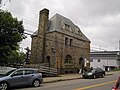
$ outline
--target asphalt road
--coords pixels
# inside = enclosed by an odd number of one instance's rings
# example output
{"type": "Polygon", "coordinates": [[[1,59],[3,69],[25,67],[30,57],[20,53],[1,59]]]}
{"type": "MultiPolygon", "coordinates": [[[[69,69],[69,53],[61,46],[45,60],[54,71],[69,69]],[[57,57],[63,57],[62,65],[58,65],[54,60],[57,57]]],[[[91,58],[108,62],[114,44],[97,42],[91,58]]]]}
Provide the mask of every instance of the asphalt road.
{"type": "Polygon", "coordinates": [[[11,90],[112,90],[110,89],[114,86],[117,79],[120,74],[119,72],[116,73],[112,74],[114,75],[105,76],[105,78],[88,79],[80,79],[65,81],[56,82],[52,83],[47,83],[43,84],[39,87],[36,88],[32,87],[25,87],[14,89],[11,90]]]}

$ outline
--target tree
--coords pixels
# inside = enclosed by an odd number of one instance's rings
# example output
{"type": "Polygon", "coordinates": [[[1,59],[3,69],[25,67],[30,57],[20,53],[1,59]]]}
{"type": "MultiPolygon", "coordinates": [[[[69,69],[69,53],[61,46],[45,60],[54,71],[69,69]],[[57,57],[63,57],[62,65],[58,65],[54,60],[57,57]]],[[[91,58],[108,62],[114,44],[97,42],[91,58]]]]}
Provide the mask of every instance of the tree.
{"type": "Polygon", "coordinates": [[[17,18],[13,18],[13,17],[10,12],[6,11],[0,10],[0,64],[7,64],[8,62],[8,57],[11,55],[12,51],[17,51],[19,48],[19,42],[21,42],[24,38],[25,40],[24,30],[23,23],[22,21],[18,21],[17,18]]]}
{"type": "Polygon", "coordinates": [[[7,64],[16,66],[20,65],[23,65],[25,61],[26,57],[26,54],[22,52],[20,52],[12,51],[11,55],[9,57],[9,63],[7,64]]]}

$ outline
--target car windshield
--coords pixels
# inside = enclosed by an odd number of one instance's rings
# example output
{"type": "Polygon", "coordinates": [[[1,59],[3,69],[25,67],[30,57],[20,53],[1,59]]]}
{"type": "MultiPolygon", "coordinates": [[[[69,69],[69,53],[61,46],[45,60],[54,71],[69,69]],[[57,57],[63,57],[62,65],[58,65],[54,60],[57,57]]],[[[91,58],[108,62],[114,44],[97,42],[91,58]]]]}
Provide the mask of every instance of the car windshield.
{"type": "Polygon", "coordinates": [[[95,72],[96,70],[96,68],[92,68],[94,69],[88,69],[87,72],[95,72]]]}
{"type": "Polygon", "coordinates": [[[6,76],[10,75],[10,74],[16,70],[17,69],[14,69],[9,71],[4,75],[6,76]]]}

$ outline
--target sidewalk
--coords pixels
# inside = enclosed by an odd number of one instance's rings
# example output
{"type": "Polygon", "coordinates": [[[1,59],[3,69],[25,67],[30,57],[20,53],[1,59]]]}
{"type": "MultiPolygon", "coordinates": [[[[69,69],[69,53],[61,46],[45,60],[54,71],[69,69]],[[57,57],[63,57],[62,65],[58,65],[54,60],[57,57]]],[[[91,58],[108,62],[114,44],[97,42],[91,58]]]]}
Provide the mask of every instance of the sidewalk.
{"type": "Polygon", "coordinates": [[[80,79],[81,78],[81,74],[63,74],[65,75],[61,75],[57,77],[49,77],[43,78],[43,83],[47,83],[60,81],[71,80],[76,79],[80,79]]]}
{"type": "MultiPolygon", "coordinates": [[[[81,74],[63,74],[65,75],[61,75],[57,77],[49,77],[43,78],[43,83],[48,83],[60,81],[70,80],[77,79],[81,79],[82,78],[81,74]]],[[[106,72],[106,76],[111,75],[117,72],[120,72],[120,71],[113,71],[115,72],[112,71],[110,72],[106,72]]]]}

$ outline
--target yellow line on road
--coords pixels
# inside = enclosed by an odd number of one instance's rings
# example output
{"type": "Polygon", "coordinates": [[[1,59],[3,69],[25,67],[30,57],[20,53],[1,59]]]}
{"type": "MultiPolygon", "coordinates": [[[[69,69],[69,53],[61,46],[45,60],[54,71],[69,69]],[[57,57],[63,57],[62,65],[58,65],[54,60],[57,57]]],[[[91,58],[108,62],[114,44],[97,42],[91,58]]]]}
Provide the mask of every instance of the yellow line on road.
{"type": "Polygon", "coordinates": [[[101,86],[109,84],[114,83],[117,81],[115,80],[113,81],[107,82],[99,84],[88,86],[86,86],[81,88],[73,89],[76,90],[82,90],[91,88],[101,86]]]}

